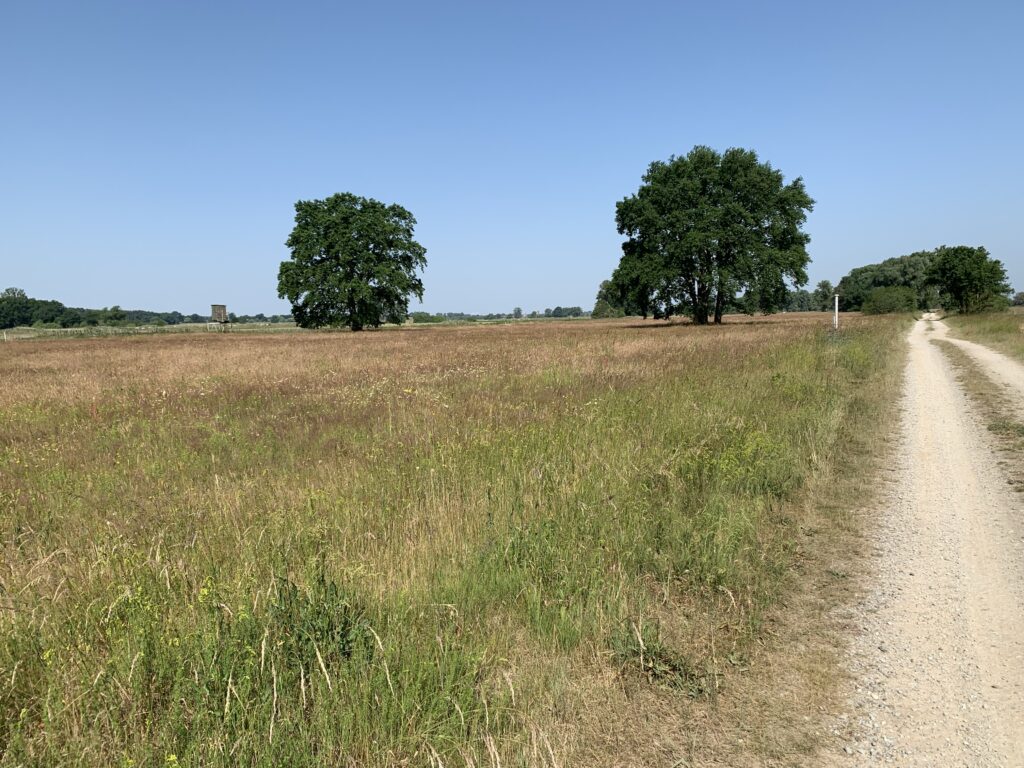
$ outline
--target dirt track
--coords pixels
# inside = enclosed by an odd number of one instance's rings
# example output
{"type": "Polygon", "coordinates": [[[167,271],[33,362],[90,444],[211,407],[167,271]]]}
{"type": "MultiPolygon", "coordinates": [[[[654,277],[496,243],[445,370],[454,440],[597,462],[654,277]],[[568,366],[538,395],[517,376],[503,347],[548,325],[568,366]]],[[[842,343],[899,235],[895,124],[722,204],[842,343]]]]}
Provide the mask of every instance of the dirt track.
{"type": "Polygon", "coordinates": [[[944,322],[934,321],[931,326],[933,335],[937,338],[945,340],[955,345],[967,354],[985,371],[987,376],[1003,389],[1012,402],[1016,403],[1019,416],[1024,417],[1024,366],[1000,353],[985,346],[949,335],[950,329],[944,322]]]}
{"type": "MultiPolygon", "coordinates": [[[[855,680],[848,711],[835,729],[844,742],[825,764],[925,766],[1024,766],[1024,497],[1010,490],[998,468],[984,427],[979,423],[941,350],[929,340],[947,333],[944,324],[918,320],[910,336],[899,448],[884,495],[886,499],[875,534],[874,586],[851,618],[857,630],[847,665],[855,680]]],[[[1024,367],[975,343],[957,342],[999,383],[1024,392],[1024,367]]]]}

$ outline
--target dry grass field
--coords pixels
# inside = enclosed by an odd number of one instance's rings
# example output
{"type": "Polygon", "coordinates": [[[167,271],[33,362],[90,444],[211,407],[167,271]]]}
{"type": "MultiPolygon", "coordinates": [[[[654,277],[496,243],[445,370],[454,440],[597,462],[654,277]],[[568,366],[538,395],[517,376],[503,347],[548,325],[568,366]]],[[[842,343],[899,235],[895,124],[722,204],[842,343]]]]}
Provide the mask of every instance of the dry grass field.
{"type": "Polygon", "coordinates": [[[702,764],[716,749],[775,755],[815,748],[806,736],[772,737],[746,722],[732,694],[781,658],[765,656],[788,609],[816,527],[843,526],[847,501],[821,481],[857,451],[857,434],[873,434],[894,388],[904,320],[851,318],[838,338],[829,333],[829,316],[811,314],[701,328],[630,320],[415,329],[359,334],[197,335],[17,342],[0,350],[0,764],[127,766],[433,765],[456,766],[702,764]]]}

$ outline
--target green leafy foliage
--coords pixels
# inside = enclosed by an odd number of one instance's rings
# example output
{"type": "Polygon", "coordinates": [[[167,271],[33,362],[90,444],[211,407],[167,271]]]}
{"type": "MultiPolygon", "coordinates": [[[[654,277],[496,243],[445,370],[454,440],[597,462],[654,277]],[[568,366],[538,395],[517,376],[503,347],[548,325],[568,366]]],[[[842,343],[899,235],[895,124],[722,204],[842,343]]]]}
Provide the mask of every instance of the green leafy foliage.
{"type": "Polygon", "coordinates": [[[877,288],[898,287],[911,289],[916,297],[916,309],[923,310],[938,306],[939,302],[938,291],[929,281],[929,269],[935,257],[935,251],[920,251],[856,268],[841,280],[836,289],[840,296],[840,308],[844,311],[859,311],[870,293],[877,288]]]}
{"type": "Polygon", "coordinates": [[[831,282],[827,280],[819,281],[813,292],[802,289],[788,291],[785,308],[788,312],[810,311],[819,312],[832,310],[835,290],[831,282]]]}
{"type": "Polygon", "coordinates": [[[918,308],[918,296],[912,288],[901,286],[876,287],[870,291],[860,309],[867,314],[887,314],[903,312],[911,312],[918,308]]]}
{"type": "Polygon", "coordinates": [[[443,323],[446,318],[440,314],[433,314],[421,311],[420,311],[410,313],[410,317],[413,323],[418,324],[443,323]]]}
{"type": "Polygon", "coordinates": [[[581,307],[577,306],[565,307],[557,306],[554,308],[545,308],[543,315],[544,317],[555,318],[561,318],[582,317],[584,313],[581,307]]]}
{"type": "Polygon", "coordinates": [[[722,154],[706,146],[696,146],[687,156],[651,163],[638,193],[617,203],[616,221],[619,233],[627,236],[621,261],[611,279],[626,310],[635,305],[640,314],[667,317],[679,313],[689,314],[698,324],[721,322],[722,314],[740,292],[746,293],[743,306],[749,311],[772,311],[785,307],[788,280],[798,286],[806,283],[807,245],[810,237],[800,229],[813,205],[801,178],[784,185],[782,173],[761,162],[753,151],[733,148],[722,154]]]}
{"type": "Polygon", "coordinates": [[[594,308],[591,312],[591,316],[598,319],[620,317],[625,316],[625,301],[611,280],[604,280],[600,286],[596,298],[594,308]]]}
{"type": "Polygon", "coordinates": [[[1011,291],[1004,266],[999,260],[990,258],[988,251],[983,247],[955,246],[942,246],[936,250],[928,271],[928,282],[940,288],[943,306],[966,314],[994,309],[1005,308],[1008,303],[1008,295],[1011,291]]]}
{"type": "Polygon", "coordinates": [[[828,311],[833,309],[834,305],[834,296],[836,289],[830,281],[826,280],[822,280],[817,285],[812,295],[812,305],[813,311],[828,311]]]}
{"type": "Polygon", "coordinates": [[[403,323],[407,315],[410,294],[422,299],[423,285],[416,273],[426,266],[425,249],[413,239],[415,219],[409,211],[396,204],[388,205],[372,199],[341,192],[323,200],[300,201],[295,204],[295,226],[285,244],[291,249],[291,259],[280,264],[278,295],[291,303],[294,320],[300,327],[347,326],[356,331],[390,322],[403,323]]]}
{"type": "Polygon", "coordinates": [[[785,309],[789,312],[801,312],[814,311],[815,305],[812,293],[803,289],[799,289],[788,292],[787,299],[785,309]]]}

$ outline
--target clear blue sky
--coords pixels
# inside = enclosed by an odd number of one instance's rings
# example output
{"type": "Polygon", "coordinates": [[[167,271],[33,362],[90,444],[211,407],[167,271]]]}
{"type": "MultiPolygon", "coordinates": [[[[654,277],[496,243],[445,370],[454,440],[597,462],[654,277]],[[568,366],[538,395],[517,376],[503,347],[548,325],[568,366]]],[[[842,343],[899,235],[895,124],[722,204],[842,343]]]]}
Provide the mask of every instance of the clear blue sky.
{"type": "Polygon", "coordinates": [[[634,192],[648,163],[702,144],[752,148],[791,178],[801,175],[818,205],[809,220],[812,280],[837,279],[854,266],[942,244],[983,244],[1008,266],[1014,287],[1024,291],[1024,3],[1008,2],[403,3],[121,2],[5,2],[0,10],[0,283],[76,306],[110,306],[205,313],[213,301],[239,313],[286,311],[275,290],[296,201],[346,191],[404,205],[418,218],[417,238],[429,250],[424,309],[431,311],[502,311],[591,304],[597,287],[619,260],[614,202],[634,192]]]}

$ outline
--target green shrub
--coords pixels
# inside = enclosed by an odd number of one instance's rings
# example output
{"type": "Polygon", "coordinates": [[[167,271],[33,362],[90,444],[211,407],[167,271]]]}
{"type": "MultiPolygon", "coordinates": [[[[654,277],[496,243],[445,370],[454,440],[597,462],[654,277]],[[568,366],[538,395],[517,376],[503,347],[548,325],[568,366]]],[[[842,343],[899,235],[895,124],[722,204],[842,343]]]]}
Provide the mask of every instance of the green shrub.
{"type": "Polygon", "coordinates": [[[886,314],[915,311],[917,307],[917,296],[913,289],[901,286],[878,287],[870,291],[861,308],[865,314],[886,314]]]}
{"type": "Polygon", "coordinates": [[[410,317],[413,323],[417,324],[430,323],[443,323],[445,318],[441,315],[436,315],[421,311],[411,312],[410,317]]]}

